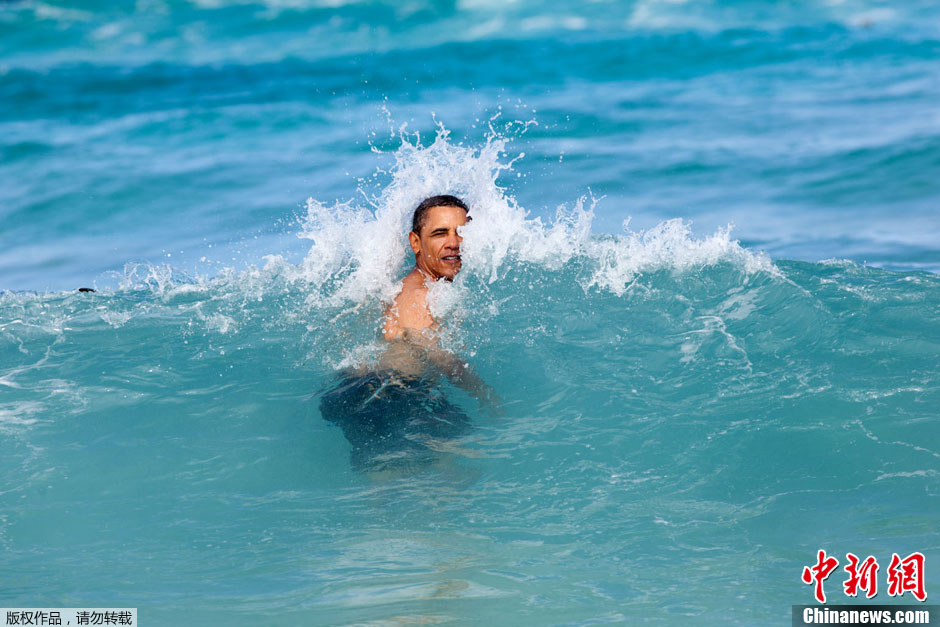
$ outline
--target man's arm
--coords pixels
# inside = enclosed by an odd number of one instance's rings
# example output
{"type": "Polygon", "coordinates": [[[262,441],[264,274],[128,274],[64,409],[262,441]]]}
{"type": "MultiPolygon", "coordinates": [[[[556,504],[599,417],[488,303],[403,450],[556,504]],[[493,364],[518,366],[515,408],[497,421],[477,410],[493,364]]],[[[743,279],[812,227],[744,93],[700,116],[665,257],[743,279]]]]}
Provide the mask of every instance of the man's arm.
{"type": "Polygon", "coordinates": [[[441,347],[435,334],[426,330],[410,329],[405,329],[402,336],[405,341],[421,348],[429,361],[453,383],[480,401],[492,406],[500,406],[500,401],[494,390],[481,379],[466,362],[453,353],[441,347]]]}

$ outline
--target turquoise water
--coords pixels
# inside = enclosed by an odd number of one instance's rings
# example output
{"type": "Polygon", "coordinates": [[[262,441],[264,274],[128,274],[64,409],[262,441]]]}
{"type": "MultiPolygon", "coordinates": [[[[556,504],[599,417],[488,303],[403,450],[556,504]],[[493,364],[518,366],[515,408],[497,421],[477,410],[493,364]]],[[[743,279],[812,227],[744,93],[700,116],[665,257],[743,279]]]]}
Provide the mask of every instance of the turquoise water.
{"type": "MultiPolygon", "coordinates": [[[[6,606],[139,607],[142,624],[690,624],[788,624],[791,604],[811,603],[813,590],[799,579],[818,551],[876,556],[884,571],[892,553],[927,555],[927,595],[937,587],[940,382],[940,117],[940,10],[933,3],[793,2],[486,3],[203,2],[0,3],[0,599],[6,606]],[[464,230],[464,269],[453,284],[434,285],[430,305],[446,326],[443,341],[495,389],[503,404],[496,412],[443,381],[432,390],[470,421],[461,433],[424,442],[420,462],[379,473],[358,467],[342,429],[320,416],[321,398],[345,367],[367,365],[377,358],[382,307],[409,266],[403,234],[417,200],[446,190],[467,199],[475,219],[464,230]]],[[[825,585],[831,599],[845,603],[839,571],[825,585]]]]}

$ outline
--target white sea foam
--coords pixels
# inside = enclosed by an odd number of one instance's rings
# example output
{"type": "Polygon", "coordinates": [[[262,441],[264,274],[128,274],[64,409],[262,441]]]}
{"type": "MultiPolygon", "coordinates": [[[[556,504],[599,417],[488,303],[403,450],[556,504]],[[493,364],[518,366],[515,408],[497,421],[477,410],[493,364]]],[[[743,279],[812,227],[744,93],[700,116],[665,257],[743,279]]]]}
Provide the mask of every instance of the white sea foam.
{"type": "Polygon", "coordinates": [[[500,176],[512,170],[513,160],[507,151],[511,140],[493,133],[484,144],[474,147],[451,142],[447,131],[441,127],[433,142],[424,147],[415,137],[403,136],[401,147],[396,151],[391,183],[377,196],[362,204],[347,202],[332,205],[310,198],[301,236],[314,241],[296,276],[314,286],[309,301],[311,305],[341,306],[380,298],[386,301],[394,297],[400,273],[410,254],[405,241],[413,209],[424,197],[447,193],[463,198],[471,208],[472,221],[461,229],[463,270],[456,283],[472,274],[490,283],[503,279],[516,263],[533,264],[553,272],[576,258],[590,270],[582,285],[623,295],[643,273],[661,270],[686,271],[721,263],[730,263],[745,272],[777,272],[766,256],[750,252],[730,237],[730,227],[703,238],[694,237],[690,224],[679,219],[667,220],[646,231],[632,232],[625,221],[623,234],[598,236],[591,231],[597,199],[577,199],[572,205],[559,207],[553,220],[532,217],[499,183],[500,176]]]}

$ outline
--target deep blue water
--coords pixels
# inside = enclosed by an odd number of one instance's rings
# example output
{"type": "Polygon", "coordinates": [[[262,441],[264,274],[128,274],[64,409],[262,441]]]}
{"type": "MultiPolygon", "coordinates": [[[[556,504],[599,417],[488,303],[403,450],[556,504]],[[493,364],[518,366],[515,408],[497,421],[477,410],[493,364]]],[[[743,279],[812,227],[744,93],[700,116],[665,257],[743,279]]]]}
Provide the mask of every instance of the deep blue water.
{"type": "MultiPolygon", "coordinates": [[[[930,2],[554,2],[139,1],[135,4],[0,2],[0,605],[140,608],[141,624],[590,624],[787,624],[791,605],[813,601],[799,574],[819,550],[877,557],[883,574],[892,553],[927,555],[927,594],[937,588],[940,364],[940,7],[930,2]],[[495,412],[444,381],[421,386],[417,407],[467,418],[461,429],[412,442],[422,452],[389,472],[363,467],[341,427],[321,416],[321,400],[344,368],[375,362],[383,307],[408,266],[403,233],[417,201],[446,191],[467,199],[475,219],[464,231],[464,269],[454,283],[433,286],[432,310],[445,324],[443,338],[503,399],[495,412]]],[[[826,583],[828,594],[841,604],[841,570],[826,583]]]]}

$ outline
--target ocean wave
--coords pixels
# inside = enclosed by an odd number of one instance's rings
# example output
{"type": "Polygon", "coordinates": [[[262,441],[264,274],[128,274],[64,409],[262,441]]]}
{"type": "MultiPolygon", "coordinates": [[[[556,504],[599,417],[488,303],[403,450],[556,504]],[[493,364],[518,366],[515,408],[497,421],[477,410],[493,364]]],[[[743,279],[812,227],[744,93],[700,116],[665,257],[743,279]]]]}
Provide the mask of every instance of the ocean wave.
{"type": "Polygon", "coordinates": [[[695,236],[689,223],[679,219],[663,221],[648,230],[631,231],[627,220],[622,234],[596,234],[592,229],[595,205],[604,199],[584,198],[559,206],[553,220],[530,216],[500,182],[512,178],[514,163],[525,155],[512,153],[511,135],[494,133],[480,145],[462,145],[441,126],[433,139],[423,145],[418,136],[400,132],[388,173],[389,182],[373,191],[364,183],[359,200],[331,203],[309,199],[297,234],[310,243],[305,257],[295,264],[273,250],[262,263],[243,270],[223,269],[210,276],[193,275],[167,264],[130,263],[95,293],[1,293],[0,300],[7,354],[24,364],[37,349],[80,331],[98,335],[157,327],[181,338],[214,338],[221,345],[247,346],[260,341],[297,344],[288,352],[297,364],[311,359],[327,368],[368,360],[375,353],[384,307],[397,293],[397,282],[410,264],[404,237],[413,207],[424,197],[443,192],[459,195],[470,205],[473,220],[462,229],[464,269],[453,283],[433,285],[431,305],[435,315],[467,322],[457,326],[457,344],[487,346],[487,325],[499,322],[505,341],[548,334],[574,310],[590,317],[605,315],[613,324],[597,323],[603,345],[617,345],[634,319],[653,323],[640,335],[653,343],[666,336],[679,337],[677,363],[692,363],[710,350],[702,338],[727,338],[728,362],[753,367],[740,339],[743,327],[752,333],[786,329],[809,347],[819,343],[828,310],[848,298],[856,312],[889,302],[898,286],[916,300],[928,299],[935,277],[919,274],[894,274],[846,262],[803,265],[771,261],[766,255],[744,248],[726,227],[704,237],[695,236]],[[661,311],[673,311],[666,326],[654,321],[661,311]]]}

